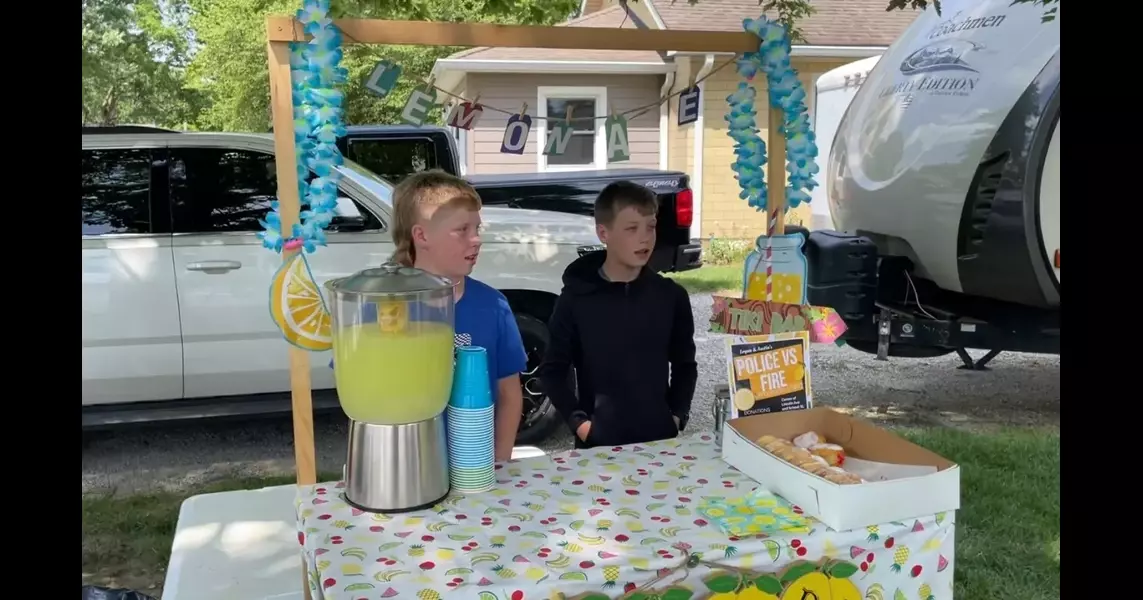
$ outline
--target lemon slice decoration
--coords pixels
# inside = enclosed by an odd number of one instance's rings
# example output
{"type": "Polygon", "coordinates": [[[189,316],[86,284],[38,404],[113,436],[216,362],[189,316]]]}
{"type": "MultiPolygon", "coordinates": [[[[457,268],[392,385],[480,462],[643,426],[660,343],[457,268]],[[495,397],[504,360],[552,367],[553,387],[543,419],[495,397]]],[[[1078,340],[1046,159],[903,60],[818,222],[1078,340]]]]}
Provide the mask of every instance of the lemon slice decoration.
{"type": "Polygon", "coordinates": [[[323,351],[332,349],[331,319],[323,302],[319,288],[312,278],[301,254],[298,254],[280,267],[272,280],[270,292],[270,307],[271,317],[288,342],[300,348],[310,351],[323,351]]]}
{"type": "Polygon", "coordinates": [[[753,407],[755,400],[753,393],[748,389],[744,388],[736,391],[733,396],[733,403],[736,408],[741,411],[747,410],[753,407]]]}
{"type": "Polygon", "coordinates": [[[790,379],[788,383],[792,385],[800,382],[804,379],[805,373],[804,365],[798,364],[790,368],[788,372],[790,379]]]}

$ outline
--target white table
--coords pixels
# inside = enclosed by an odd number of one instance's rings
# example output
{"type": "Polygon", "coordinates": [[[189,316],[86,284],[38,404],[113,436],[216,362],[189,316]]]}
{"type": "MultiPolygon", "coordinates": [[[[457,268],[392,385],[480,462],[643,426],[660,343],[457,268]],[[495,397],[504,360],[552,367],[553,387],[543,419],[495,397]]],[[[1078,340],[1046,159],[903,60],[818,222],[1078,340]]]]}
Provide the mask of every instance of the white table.
{"type": "MultiPolygon", "coordinates": [[[[295,505],[297,485],[285,485],[260,489],[206,494],[190,497],[181,506],[162,596],[166,600],[303,600],[302,557],[298,538],[295,505]]],[[[530,446],[514,448],[513,458],[521,459],[544,455],[543,450],[530,446]]]]}

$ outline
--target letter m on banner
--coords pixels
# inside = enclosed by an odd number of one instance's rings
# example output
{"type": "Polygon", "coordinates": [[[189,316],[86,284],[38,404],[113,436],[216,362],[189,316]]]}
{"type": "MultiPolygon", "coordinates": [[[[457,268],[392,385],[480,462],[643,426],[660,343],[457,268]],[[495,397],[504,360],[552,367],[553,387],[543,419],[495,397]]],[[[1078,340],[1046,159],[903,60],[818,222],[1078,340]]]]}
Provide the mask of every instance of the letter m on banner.
{"type": "Polygon", "coordinates": [[[478,103],[468,102],[457,102],[449,112],[446,121],[449,126],[467,130],[473,129],[483,114],[483,105],[478,103]]]}

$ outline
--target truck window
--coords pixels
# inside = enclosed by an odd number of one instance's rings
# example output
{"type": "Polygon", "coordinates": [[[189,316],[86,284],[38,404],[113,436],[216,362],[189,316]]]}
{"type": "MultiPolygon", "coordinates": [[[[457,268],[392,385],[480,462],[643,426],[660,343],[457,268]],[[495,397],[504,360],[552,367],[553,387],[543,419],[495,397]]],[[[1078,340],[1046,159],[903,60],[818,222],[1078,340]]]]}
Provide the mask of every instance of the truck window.
{"type": "MultiPolygon", "coordinates": [[[[174,230],[180,233],[252,232],[263,231],[259,221],[265,217],[276,194],[276,173],[274,156],[257,152],[216,148],[172,148],[170,177],[174,230]]],[[[362,230],[382,230],[381,222],[366,209],[351,199],[339,199],[336,216],[362,219],[362,230]]]]}
{"type": "Polygon", "coordinates": [[[401,138],[387,137],[378,139],[360,138],[349,140],[347,147],[347,158],[356,162],[394,185],[411,174],[440,166],[435,147],[431,139],[419,137],[401,138]]]}

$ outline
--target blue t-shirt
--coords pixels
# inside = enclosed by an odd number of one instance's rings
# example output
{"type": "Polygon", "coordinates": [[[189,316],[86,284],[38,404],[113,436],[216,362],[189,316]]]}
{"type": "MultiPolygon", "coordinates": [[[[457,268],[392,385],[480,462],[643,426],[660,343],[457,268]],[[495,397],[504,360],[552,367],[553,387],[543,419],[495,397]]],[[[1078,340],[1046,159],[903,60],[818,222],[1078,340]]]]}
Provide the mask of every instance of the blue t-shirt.
{"type": "MultiPolygon", "coordinates": [[[[515,318],[504,295],[497,290],[477,280],[466,276],[463,296],[455,307],[454,343],[456,347],[478,346],[486,349],[489,367],[489,382],[494,403],[498,400],[498,383],[500,379],[526,371],[527,359],[515,318]]],[[[375,305],[368,304],[363,307],[362,322],[374,322],[377,318],[375,305]]],[[[408,317],[414,321],[422,318],[415,306],[408,317]]],[[[334,367],[331,359],[330,368],[334,367]]]]}

